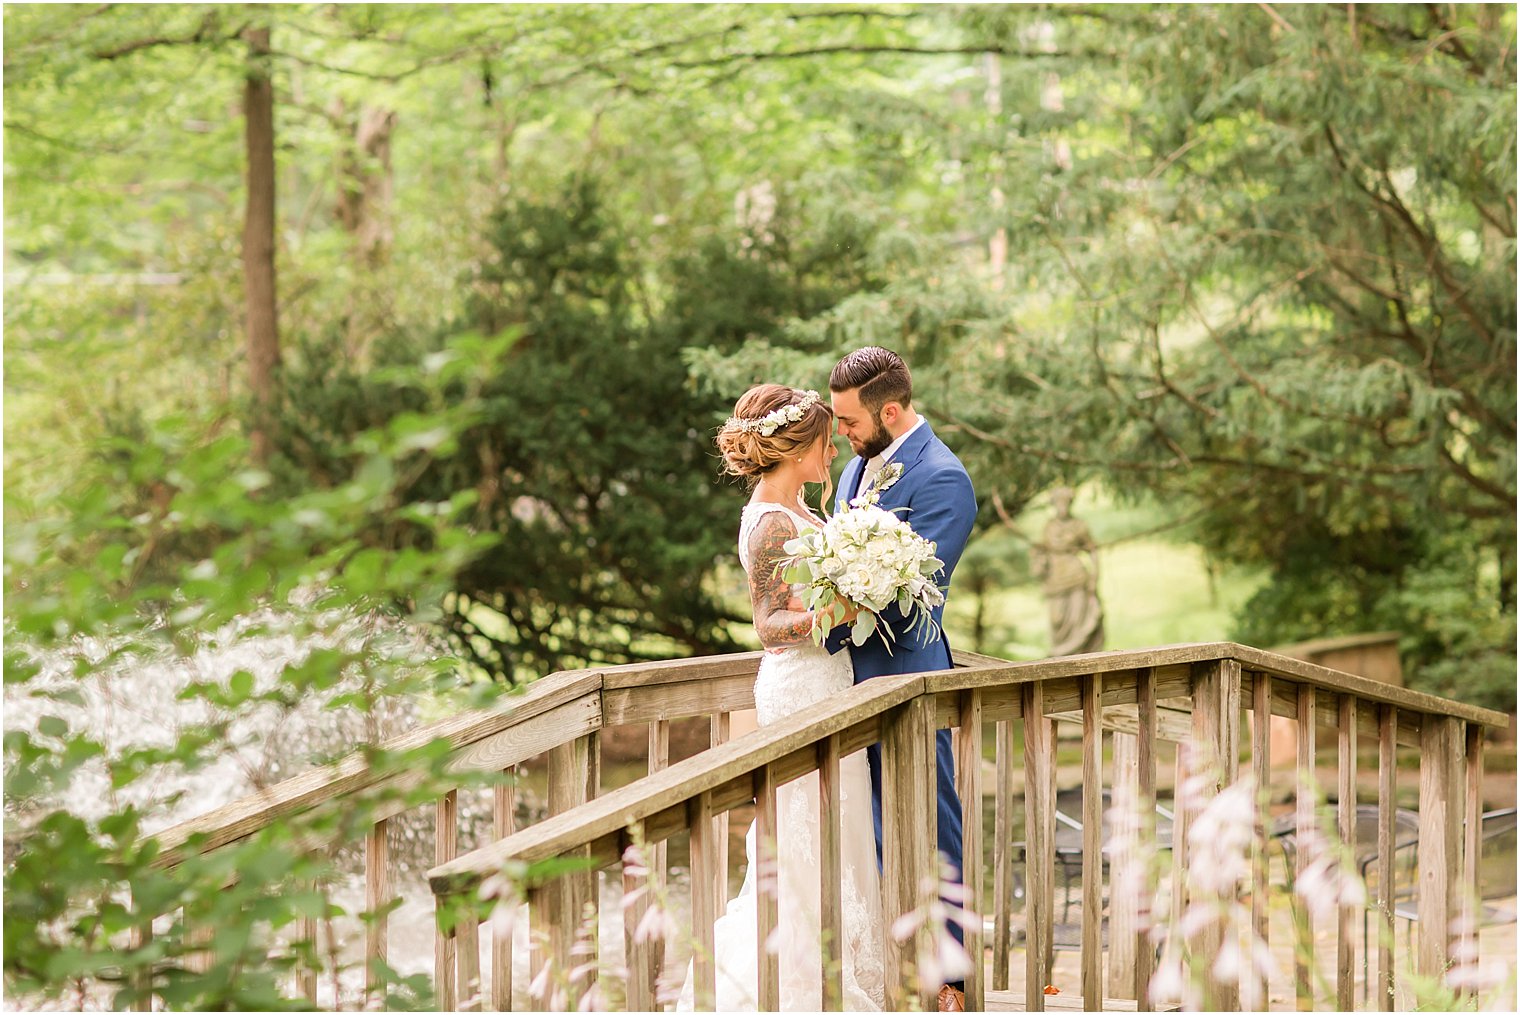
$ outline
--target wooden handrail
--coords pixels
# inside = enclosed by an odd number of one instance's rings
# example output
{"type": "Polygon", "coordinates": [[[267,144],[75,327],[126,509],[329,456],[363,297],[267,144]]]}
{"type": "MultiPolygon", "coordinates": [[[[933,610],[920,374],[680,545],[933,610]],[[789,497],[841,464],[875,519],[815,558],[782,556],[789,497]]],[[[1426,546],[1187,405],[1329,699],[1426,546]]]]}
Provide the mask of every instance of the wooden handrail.
{"type": "MultiPolygon", "coordinates": [[[[1439,972],[1447,954],[1443,916],[1453,905],[1460,845],[1442,822],[1458,800],[1459,767],[1466,762],[1469,790],[1480,760],[1481,727],[1508,724],[1503,713],[1381,683],[1235,642],[1212,642],[1018,663],[957,651],[957,669],[873,679],[778,721],[609,793],[435,867],[426,875],[436,896],[466,893],[507,864],[573,856],[589,860],[593,870],[616,864],[634,835],[652,845],[685,830],[692,834],[694,932],[702,952],[722,903],[709,884],[715,866],[708,823],[761,795],[761,828],[773,824],[774,788],[809,773],[834,771],[824,762],[880,741],[884,774],[913,798],[883,830],[889,869],[916,869],[932,863],[933,796],[924,797],[927,736],[936,728],[957,727],[963,758],[979,754],[985,721],[998,725],[997,801],[1000,829],[1007,807],[1011,720],[1024,721],[1027,816],[1027,1009],[1039,1010],[1051,951],[1051,850],[1032,848],[1048,841],[1054,817],[1054,719],[1083,725],[1084,834],[1083,894],[1087,910],[1102,900],[1098,802],[1103,787],[1101,742],[1092,733],[1113,728],[1142,744],[1115,781],[1132,779],[1139,798],[1154,803],[1156,739],[1186,739],[1205,751],[1178,766],[1178,781],[1219,764],[1204,799],[1232,781],[1241,764],[1240,711],[1287,716],[1310,728],[1300,739],[1299,769],[1313,770],[1314,728],[1336,727],[1341,835],[1350,835],[1358,733],[1380,744],[1380,772],[1386,786],[1397,745],[1416,746],[1422,753],[1421,803],[1432,838],[1440,825],[1447,835],[1421,869],[1442,881],[1421,927],[1420,968],[1439,972]]],[[[736,692],[676,688],[636,702],[619,693],[669,681],[633,668],[603,679],[603,707],[630,721],[665,722],[693,694],[712,703],[736,692]]],[[[551,946],[533,962],[565,960],[564,891],[586,891],[588,874],[556,873],[529,881],[529,908],[550,932],[551,946]]],[[[1108,994],[1143,998],[1152,972],[1144,934],[1115,923],[1110,937],[1132,951],[1133,989],[1110,969],[1108,994]]],[[[973,763],[958,773],[968,845],[980,838],[981,767],[973,763]]],[[[1097,954],[1103,946],[1095,923],[1085,928],[1081,984],[1090,1008],[1105,994],[1097,954]]],[[[1197,802],[1178,808],[1173,839],[1173,898],[1185,901],[1186,828],[1199,814],[1197,802]]],[[[888,999],[904,1004],[911,996],[895,954],[911,963],[922,942],[888,943],[888,999]]],[[[1350,997],[1351,948],[1345,907],[1338,918],[1337,1001],[1350,997]]],[[[1266,867],[1258,861],[1251,870],[1253,926],[1265,934],[1266,867]]],[[[688,670],[692,680],[738,681],[754,675],[718,662],[688,670]]],[[[1261,781],[1268,775],[1265,723],[1258,723],[1250,745],[1251,771],[1261,781]]],[[[912,886],[883,885],[886,915],[905,912],[912,902],[912,886]]],[[[1211,987],[1210,1003],[1227,1010],[1241,1004],[1240,984],[1211,987]]],[[[711,998],[713,968],[705,958],[697,964],[697,998],[711,998]]],[[[966,856],[966,881],[980,897],[981,848],[966,856]]],[[[774,972],[761,955],[761,1001],[775,1004],[774,972]]],[[[1300,833],[1316,820],[1309,793],[1301,791],[1297,809],[1300,833]]],[[[986,1004],[980,972],[968,980],[968,1002],[986,1004]]],[[[993,955],[1008,945],[1005,915],[1000,907],[993,955]]],[[[1006,962],[994,965],[994,987],[1007,990],[1006,962]]],[[[994,843],[1000,885],[1005,879],[1002,843],[994,843]]],[[[762,906],[760,932],[770,926],[762,906]]]]}
{"type": "MultiPolygon", "coordinates": [[[[747,779],[756,771],[797,752],[812,749],[819,741],[872,718],[925,692],[923,674],[878,678],[861,684],[810,709],[804,710],[604,795],[580,807],[546,820],[427,872],[435,894],[453,894],[470,889],[508,860],[534,861],[561,855],[574,848],[591,846],[593,858],[609,863],[617,858],[616,839],[631,823],[642,822],[647,826],[664,811],[680,807],[704,792],[718,791],[735,780],[743,781],[743,797],[749,798],[747,779]]],[[[645,834],[652,840],[658,829],[645,834]]]]}
{"type": "Polygon", "coordinates": [[[1184,666],[1229,658],[1239,662],[1243,669],[1268,673],[1273,677],[1297,683],[1312,683],[1320,690],[1353,694],[1364,700],[1393,705],[1405,712],[1444,716],[1501,728],[1508,724],[1508,716],[1500,712],[1349,674],[1283,655],[1231,642],[1214,642],[1085,654],[1046,660],[1008,662],[979,656],[995,664],[936,672],[927,676],[929,690],[940,692],[1105,673],[1149,667],[1156,670],[1158,682],[1164,683],[1167,676],[1185,675],[1184,666]]]}
{"type": "MultiPolygon", "coordinates": [[[[595,726],[604,725],[603,689],[642,688],[646,699],[663,684],[680,685],[696,681],[752,680],[761,652],[749,652],[557,672],[528,685],[520,696],[511,697],[493,709],[473,710],[432,722],[376,745],[377,750],[395,755],[441,740],[448,742],[458,768],[500,768],[584,735],[588,718],[558,714],[555,718],[571,720],[558,729],[550,722],[536,724],[544,727],[543,736],[521,738],[517,744],[486,744],[494,738],[510,739],[511,731],[573,702],[595,696],[595,726]]],[[[153,834],[163,850],[155,865],[168,869],[184,861],[190,840],[197,840],[197,852],[208,852],[248,837],[278,821],[385,784],[404,781],[405,774],[374,769],[366,751],[355,751],[335,762],[301,774],[153,834]]],[[[708,714],[705,709],[668,708],[658,703],[643,707],[671,713],[665,719],[708,714]]]]}
{"type": "MultiPolygon", "coordinates": [[[[173,868],[185,859],[189,842],[196,839],[199,852],[208,852],[257,833],[278,820],[308,811],[400,777],[398,773],[375,769],[364,751],[356,751],[336,762],[302,774],[154,834],[164,849],[155,865],[173,868]]],[[[513,698],[498,709],[470,711],[431,723],[376,745],[384,752],[400,753],[440,740],[448,741],[452,750],[458,754],[602,690],[600,672],[584,670],[560,672],[530,685],[522,696],[513,698]]],[[[523,748],[537,747],[529,757],[553,745],[523,744],[523,748]]],[[[550,734],[556,743],[562,740],[559,730],[550,734]]]]}

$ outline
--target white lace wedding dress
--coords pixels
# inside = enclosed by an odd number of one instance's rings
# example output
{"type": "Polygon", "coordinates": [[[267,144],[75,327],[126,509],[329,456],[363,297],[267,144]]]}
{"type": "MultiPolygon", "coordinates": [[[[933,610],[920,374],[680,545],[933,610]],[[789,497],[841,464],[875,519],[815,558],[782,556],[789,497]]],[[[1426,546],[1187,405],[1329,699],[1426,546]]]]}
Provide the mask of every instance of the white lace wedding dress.
{"type": "MultiPolygon", "coordinates": [[[[779,959],[781,1011],[822,1011],[818,778],[814,773],[780,787],[777,794],[778,926],[773,942],[779,959]]],[[[843,968],[844,1010],[875,1011],[884,1008],[883,929],[866,756],[863,750],[840,760],[843,968]]],[[[754,697],[760,727],[848,689],[854,684],[850,655],[846,650],[833,655],[810,643],[764,654],[757,676],[754,697]]],[[[757,1007],[756,830],[752,823],[746,838],[747,872],[741,889],[715,924],[716,1011],[755,1011],[757,1007]]],[[[767,511],[785,511],[799,527],[817,521],[776,504],[753,504],[745,507],[739,537],[740,560],[749,571],[748,544],[754,526],[767,511]]],[[[690,966],[677,1010],[693,1011],[693,978],[690,966]]]]}

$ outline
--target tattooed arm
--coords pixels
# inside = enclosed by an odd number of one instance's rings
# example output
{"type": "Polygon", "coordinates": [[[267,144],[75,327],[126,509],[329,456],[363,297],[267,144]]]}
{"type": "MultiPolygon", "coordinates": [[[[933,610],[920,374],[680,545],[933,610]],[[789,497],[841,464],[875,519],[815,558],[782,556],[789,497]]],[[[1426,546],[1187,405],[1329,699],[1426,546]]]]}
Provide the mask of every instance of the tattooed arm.
{"type": "Polygon", "coordinates": [[[768,649],[800,644],[809,641],[814,623],[814,612],[799,609],[801,604],[791,594],[791,586],[781,578],[781,565],[789,557],[783,545],[798,534],[795,523],[782,512],[772,511],[764,514],[756,523],[749,539],[749,580],[755,628],[762,645],[768,649]]]}

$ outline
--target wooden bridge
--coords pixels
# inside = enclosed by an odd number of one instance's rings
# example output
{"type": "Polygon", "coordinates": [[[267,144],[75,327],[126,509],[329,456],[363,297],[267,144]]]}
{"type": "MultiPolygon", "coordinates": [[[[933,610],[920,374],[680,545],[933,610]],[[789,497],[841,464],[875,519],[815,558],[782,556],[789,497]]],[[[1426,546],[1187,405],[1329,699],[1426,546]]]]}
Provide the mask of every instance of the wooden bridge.
{"type": "MultiPolygon", "coordinates": [[[[1105,891],[1102,794],[1134,798],[1148,815],[1157,803],[1158,746],[1169,741],[1193,745],[1177,755],[1176,779],[1207,773],[1199,801],[1179,800],[1172,837],[1171,869],[1187,869],[1187,827],[1205,801],[1239,776],[1243,757],[1260,788],[1269,786],[1267,723],[1241,717],[1289,716],[1299,727],[1293,830],[1304,833],[1316,819],[1314,793],[1302,776],[1313,771],[1318,737],[1335,741],[1337,816],[1343,838],[1355,827],[1358,746],[1376,744],[1378,785],[1375,895],[1366,901],[1384,930],[1371,948],[1372,1008],[1391,1008],[1401,971],[1440,975],[1454,953],[1453,923],[1476,880],[1484,727],[1505,725],[1509,717],[1233,643],[1208,643],[1019,663],[959,652],[952,671],[878,678],[767,727],[730,740],[730,714],[753,707],[754,653],[557,673],[497,709],[451,717],[385,745],[397,749],[445,739],[454,772],[498,771],[493,843],[457,855],[457,790],[436,800],[436,867],[427,874],[442,919],[435,937],[435,986],[439,1010],[512,1010],[513,940],[504,934],[482,956],[480,885],[509,864],[580,858],[527,880],[526,917],[535,935],[529,970],[583,968],[582,989],[601,975],[603,999],[631,1010],[660,1010],[657,988],[664,964],[659,942],[634,940],[649,892],[625,909],[621,942],[597,940],[611,921],[591,920],[592,935],[574,955],[576,927],[601,904],[600,878],[628,893],[666,875],[665,842],[689,840],[691,928],[698,1000],[714,996],[713,925],[729,894],[729,812],[753,806],[762,851],[775,825],[777,787],[817,772],[822,818],[821,955],[827,1000],[839,997],[839,760],[880,741],[885,785],[883,901],[889,1009],[932,1008],[937,985],[914,981],[915,959],[932,945],[928,927],[897,943],[885,929],[919,904],[919,878],[935,869],[934,734],[954,730],[969,905],[985,909],[965,934],[968,953],[982,958],[965,982],[971,1010],[1042,1010],[1046,1007],[1145,1010],[1157,950],[1129,900],[1105,891]],[[1080,982],[1051,997],[1044,991],[1055,945],[1057,722],[1081,730],[1080,982]],[[1418,752],[1418,915],[1413,956],[1397,951],[1392,908],[1398,752],[1418,752]],[[626,724],[647,727],[648,776],[603,793],[599,739],[605,730],[626,724]],[[549,817],[522,829],[513,827],[514,771],[539,756],[547,756],[549,817]],[[668,764],[671,721],[706,718],[711,747],[675,765],[668,764]],[[595,971],[586,953],[621,956],[626,979],[595,971]],[[648,872],[624,862],[634,842],[644,843],[648,872]],[[1113,732],[1109,778],[1104,778],[1104,731],[1113,732]],[[1018,820],[1026,828],[1021,860],[1012,846],[1018,820]],[[1014,912],[1014,885],[1023,878],[1024,913],[1014,912]],[[984,738],[995,742],[995,765],[983,766],[984,738]],[[991,804],[991,843],[984,843],[984,811],[991,804]]],[[[194,841],[202,851],[226,847],[285,817],[346,804],[398,775],[372,771],[358,754],[162,834],[168,866],[194,841]]],[[[405,804],[376,812],[365,846],[367,957],[387,957],[388,825],[405,804]]],[[[1353,1010],[1360,906],[1341,904],[1335,919],[1334,1007],[1353,1010]]],[[[1270,897],[1268,826],[1257,820],[1250,876],[1237,886],[1257,936],[1268,938],[1270,897]]],[[[774,956],[760,955],[760,1006],[776,1007],[778,972],[774,956]]],[[[1296,1007],[1312,1007],[1314,973],[1300,956],[1296,1007]]],[[[1239,1008],[1240,984],[1224,984],[1208,996],[1209,1007],[1239,1008]]],[[[758,941],[777,923],[776,902],[760,894],[758,941]]],[[[1173,900],[1184,903],[1185,878],[1172,877],[1173,900]]],[[[313,974],[293,987],[317,1000],[313,974]]],[[[371,968],[370,1003],[386,989],[371,968]]],[[[1293,854],[1300,871],[1311,859],[1302,848],[1293,854]]],[[[1194,947],[1218,949],[1218,932],[1194,947]]],[[[1240,975],[1260,977],[1247,961],[1240,975]]]]}

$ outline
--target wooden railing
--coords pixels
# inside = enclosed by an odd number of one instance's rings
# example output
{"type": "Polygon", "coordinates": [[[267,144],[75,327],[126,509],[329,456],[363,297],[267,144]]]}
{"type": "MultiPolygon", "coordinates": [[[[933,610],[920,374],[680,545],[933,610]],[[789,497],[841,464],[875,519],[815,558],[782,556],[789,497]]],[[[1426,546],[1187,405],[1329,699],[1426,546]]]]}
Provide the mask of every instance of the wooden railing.
{"type": "MultiPolygon", "coordinates": [[[[910,970],[930,943],[928,926],[900,945],[885,930],[917,904],[919,878],[935,869],[934,733],[956,729],[967,894],[974,907],[984,900],[982,743],[988,724],[995,728],[992,965],[990,983],[979,960],[965,982],[968,1006],[1043,1009],[1053,946],[1056,722],[1080,723],[1083,794],[1081,1004],[1087,1008],[1146,1005],[1155,947],[1117,897],[1111,900],[1106,944],[1102,924],[1104,859],[1102,853],[1103,730],[1114,730],[1112,786],[1128,790],[1148,813],[1155,805],[1159,743],[1168,739],[1192,745],[1178,756],[1177,782],[1207,772],[1204,801],[1237,777],[1243,753],[1259,786],[1269,786],[1268,715],[1295,719],[1298,733],[1296,828],[1305,833],[1315,820],[1312,778],[1318,736],[1327,728],[1337,741],[1338,820],[1343,838],[1354,833],[1359,738],[1378,743],[1380,897],[1369,900],[1387,929],[1378,948],[1376,997],[1389,1008],[1394,998],[1391,873],[1398,750],[1419,751],[1419,927],[1414,969],[1433,976],[1447,968],[1459,900],[1474,879],[1484,728],[1509,721],[1499,713],[1379,683],[1234,643],[1212,643],[1014,663],[957,652],[955,670],[880,678],[725,744],[725,713],[749,705],[757,654],[601,671],[601,724],[650,723],[650,776],[598,797],[594,780],[595,728],[561,748],[559,813],[428,872],[435,895],[469,900],[485,879],[511,862],[583,857],[584,868],[527,881],[527,910],[536,934],[530,968],[569,970],[575,926],[598,901],[598,872],[608,868],[628,892],[642,887],[641,873],[623,863],[627,846],[689,835],[694,976],[698,1003],[714,997],[713,926],[727,893],[724,819],[736,807],[754,803],[760,849],[774,836],[776,788],[817,771],[822,819],[821,912],[824,949],[840,941],[838,777],[840,759],[876,741],[882,744],[884,814],[883,927],[887,952],[888,1008],[931,1007],[936,984],[915,983],[910,970]],[[1022,998],[1007,996],[1011,973],[1015,722],[1022,725],[1024,782],[1025,973],[1022,998]],[[667,769],[662,763],[662,723],[692,714],[712,716],[712,748],[667,769]],[[1253,715],[1248,752],[1242,742],[1242,712],[1253,715]]],[[[441,1007],[478,995],[481,969],[473,914],[445,933],[437,973],[441,1007]]],[[[624,915],[624,999],[629,1010],[654,1010],[662,960],[654,943],[633,940],[643,899],[624,915]]],[[[1258,822],[1253,873],[1238,891],[1249,897],[1254,931],[1269,936],[1267,829],[1258,822]]],[[[1337,919],[1336,1008],[1353,1009],[1354,907],[1342,905],[1337,919]]],[[[1182,801],[1173,827],[1173,898],[1184,903],[1188,824],[1203,803],[1182,801]]],[[[490,1001],[498,1011],[511,1007],[511,941],[493,943],[490,1001]]],[[[777,963],[760,954],[760,1007],[775,1008],[779,995],[777,963]]],[[[840,998],[838,954],[825,949],[819,960],[829,1000],[840,998]]],[[[1312,971],[1301,961],[1294,973],[1300,1008],[1314,1004],[1312,971]]],[[[757,905],[758,941],[777,923],[774,898],[757,905]]],[[[988,944],[980,920],[971,920],[965,946],[977,958],[988,944]]],[[[1239,1007],[1239,985],[1226,985],[1208,1000],[1221,1008],[1239,1007]]],[[[650,877],[662,877],[664,862],[656,853],[650,877]]]]}
{"type": "MultiPolygon", "coordinates": [[[[497,708],[452,716],[375,746],[393,756],[442,740],[448,744],[447,775],[425,781],[443,792],[431,805],[435,813],[435,863],[445,864],[457,854],[458,788],[470,774],[502,772],[493,793],[493,835],[499,839],[514,834],[515,774],[524,763],[546,755],[549,813],[558,814],[595,797],[600,786],[599,732],[605,725],[649,724],[649,765],[656,771],[668,762],[670,721],[693,716],[709,717],[712,745],[727,739],[729,713],[753,706],[753,681],[760,653],[742,654],[556,673],[538,681],[497,708]]],[[[174,869],[189,856],[232,847],[278,822],[346,808],[362,797],[370,801],[363,813],[370,825],[364,835],[366,998],[378,1004],[385,988],[371,959],[389,959],[387,910],[395,894],[389,877],[388,824],[414,805],[405,790],[423,785],[425,773],[376,768],[363,750],[156,834],[162,850],[157,866],[174,869]]],[[[468,969],[479,946],[473,925],[436,935],[434,964],[438,1008],[451,1011],[456,1005],[454,968],[468,969]]],[[[494,981],[491,1002],[504,1007],[511,997],[510,952],[498,943],[494,966],[503,973],[494,981]]],[[[316,1003],[318,978],[310,972],[300,975],[294,990],[316,1003]]],[[[137,1010],[151,1010],[152,982],[145,980],[137,1010]]],[[[335,843],[306,835],[301,847],[317,851],[335,843]]],[[[316,921],[302,920],[297,938],[313,940],[316,921]]],[[[138,932],[135,946],[147,945],[150,932],[138,932]]]]}

